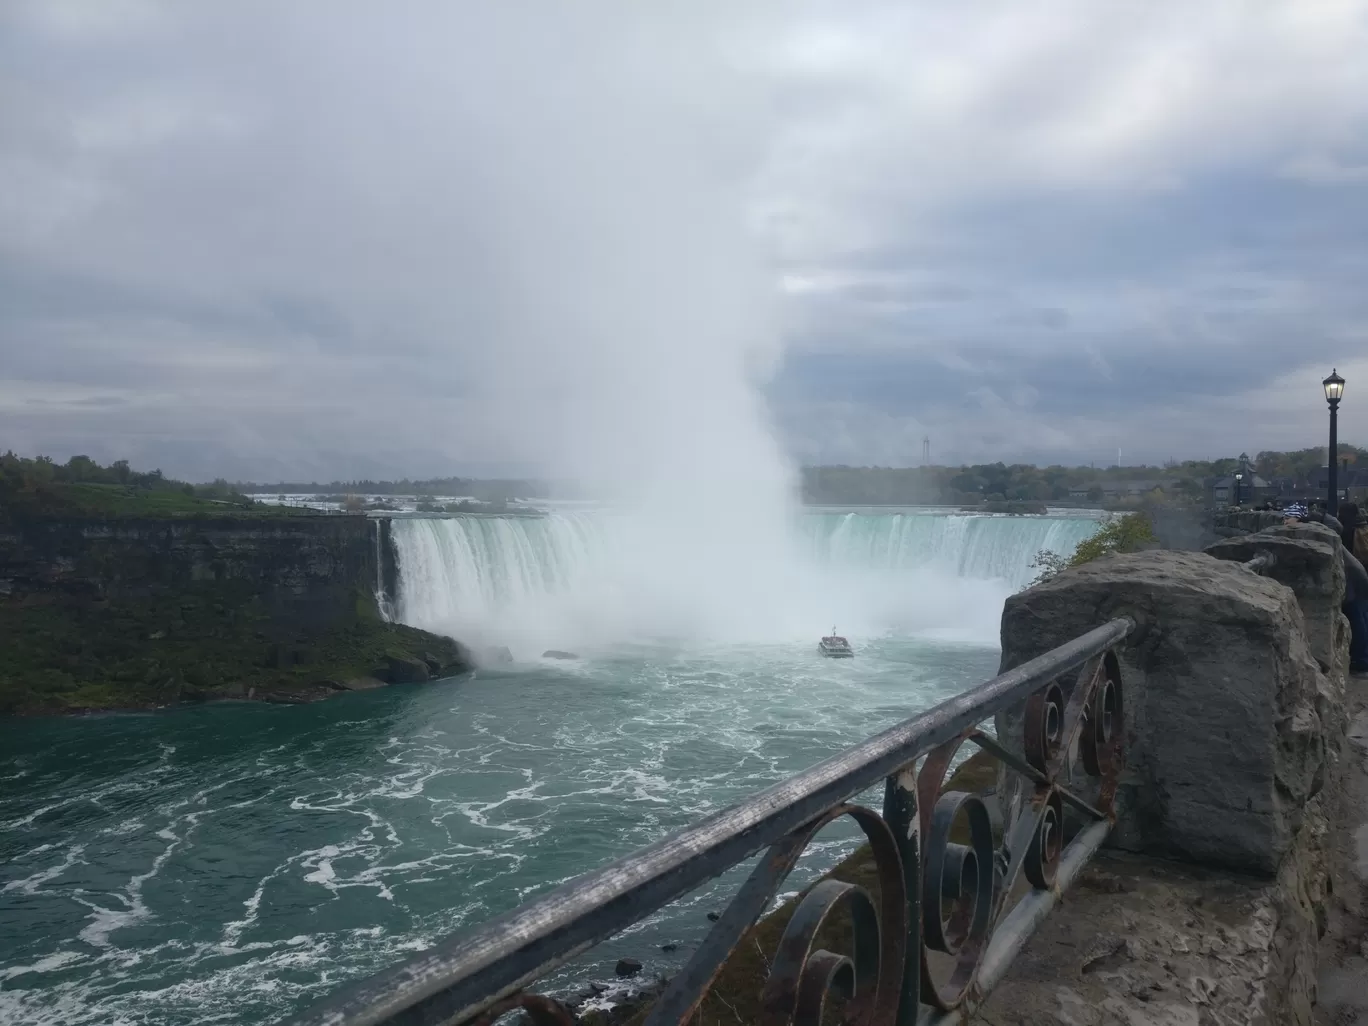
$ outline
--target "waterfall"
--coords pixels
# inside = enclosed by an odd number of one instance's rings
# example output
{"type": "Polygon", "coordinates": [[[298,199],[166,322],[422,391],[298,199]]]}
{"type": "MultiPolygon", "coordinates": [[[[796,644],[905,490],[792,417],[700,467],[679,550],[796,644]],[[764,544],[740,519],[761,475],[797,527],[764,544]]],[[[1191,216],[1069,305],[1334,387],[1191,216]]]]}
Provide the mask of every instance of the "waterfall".
{"type": "Polygon", "coordinates": [[[383,520],[377,517],[374,521],[375,527],[375,551],[376,571],[375,598],[380,617],[384,622],[394,622],[397,618],[392,598],[385,587],[384,572],[385,563],[384,558],[384,539],[383,520]]]}
{"type": "Polygon", "coordinates": [[[525,650],[554,647],[578,649],[588,644],[677,634],[698,637],[767,640],[805,636],[838,620],[847,634],[893,630],[955,630],[969,623],[976,637],[994,636],[1002,599],[1033,579],[1031,561],[1042,548],[1067,555],[1098,528],[1098,520],[1085,516],[1021,517],[932,513],[809,513],[799,516],[792,532],[792,559],[782,567],[728,547],[722,560],[707,560],[707,539],[673,537],[689,525],[644,523],[601,511],[526,517],[397,518],[390,523],[399,576],[392,614],[402,622],[525,650]]]}
{"type": "Polygon", "coordinates": [[[593,514],[561,514],[541,517],[396,518],[391,527],[399,568],[398,618],[406,623],[429,624],[457,621],[505,606],[521,604],[586,585],[605,554],[603,524],[593,514]]]}
{"type": "Polygon", "coordinates": [[[851,512],[811,514],[801,519],[810,554],[819,561],[836,566],[877,570],[936,569],[961,579],[998,579],[1018,588],[1033,580],[1032,559],[1043,549],[1070,556],[1079,543],[1095,533],[1099,522],[1091,516],[1034,516],[1024,517],[972,514],[897,513],[877,514],[851,512]]]}

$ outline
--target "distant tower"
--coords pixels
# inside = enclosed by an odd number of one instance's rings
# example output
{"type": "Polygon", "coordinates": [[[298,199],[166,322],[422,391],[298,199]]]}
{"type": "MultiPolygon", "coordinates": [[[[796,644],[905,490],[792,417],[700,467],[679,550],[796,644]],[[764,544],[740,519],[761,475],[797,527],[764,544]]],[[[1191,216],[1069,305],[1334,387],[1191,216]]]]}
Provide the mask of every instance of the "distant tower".
{"type": "Polygon", "coordinates": [[[922,455],[922,462],[923,466],[929,466],[931,461],[930,444],[929,435],[923,438],[922,455]]]}

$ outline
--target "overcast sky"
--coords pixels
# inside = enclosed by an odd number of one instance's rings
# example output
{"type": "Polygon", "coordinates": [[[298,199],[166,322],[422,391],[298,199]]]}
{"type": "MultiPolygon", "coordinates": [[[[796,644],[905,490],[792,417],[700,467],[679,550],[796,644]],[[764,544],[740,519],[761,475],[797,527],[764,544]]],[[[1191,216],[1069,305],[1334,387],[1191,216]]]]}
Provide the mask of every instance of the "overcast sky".
{"type": "Polygon", "coordinates": [[[130,460],[196,479],[559,472],[617,474],[710,452],[740,478],[779,451],[799,461],[917,465],[927,435],[936,461],[1093,461],[1212,457],[1321,443],[1327,419],[1319,381],[1335,365],[1348,380],[1340,437],[1368,445],[1368,0],[1177,4],[1100,2],[562,3],[16,1],[0,6],[0,449],[130,460]]]}

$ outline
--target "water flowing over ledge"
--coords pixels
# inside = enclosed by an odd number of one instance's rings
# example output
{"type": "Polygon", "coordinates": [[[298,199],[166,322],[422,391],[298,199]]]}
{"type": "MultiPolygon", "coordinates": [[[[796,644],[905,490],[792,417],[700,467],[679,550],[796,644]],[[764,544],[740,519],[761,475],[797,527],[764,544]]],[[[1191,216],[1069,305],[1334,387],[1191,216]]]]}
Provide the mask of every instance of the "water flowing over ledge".
{"type": "Polygon", "coordinates": [[[808,513],[797,517],[777,559],[774,537],[752,548],[745,538],[690,535],[691,524],[658,525],[606,511],[555,512],[540,518],[457,517],[396,519],[391,528],[398,569],[396,616],[404,622],[467,637],[495,632],[499,640],[516,642],[531,632],[546,647],[574,647],[604,631],[613,639],[657,636],[696,623],[695,636],[718,636],[732,630],[745,641],[803,638],[837,618],[848,632],[874,635],[884,631],[971,628],[991,639],[1002,599],[1032,580],[1031,560],[1043,548],[1067,554],[1098,528],[1093,516],[1023,517],[949,514],[926,511],[808,513]]]}

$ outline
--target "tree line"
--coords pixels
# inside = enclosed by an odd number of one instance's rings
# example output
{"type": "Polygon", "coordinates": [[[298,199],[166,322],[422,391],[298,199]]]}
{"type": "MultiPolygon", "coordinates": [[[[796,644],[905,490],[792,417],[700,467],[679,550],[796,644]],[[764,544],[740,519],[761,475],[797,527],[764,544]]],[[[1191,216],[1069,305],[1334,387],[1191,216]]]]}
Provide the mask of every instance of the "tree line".
{"type": "MultiPolygon", "coordinates": [[[[1238,456],[1211,460],[1172,461],[1161,467],[1149,465],[1099,468],[994,463],[965,466],[885,467],[811,466],[801,469],[801,499],[810,504],[903,505],[1025,501],[1060,502],[1079,495],[1093,502],[1101,501],[1110,486],[1129,481],[1160,484],[1163,497],[1182,502],[1199,502],[1205,497],[1208,480],[1231,475],[1242,467],[1238,456]]],[[[482,479],[455,477],[422,479],[258,483],[230,482],[222,478],[198,485],[166,477],[161,470],[137,471],[124,459],[105,466],[82,454],[60,463],[46,456],[22,457],[10,451],[0,457],[0,503],[9,508],[55,502],[60,492],[71,502],[74,488],[103,487],[134,496],[178,494],[203,501],[251,505],[250,494],[404,495],[417,497],[458,496],[489,504],[549,497],[562,488],[530,479],[482,479]]],[[[1249,460],[1249,467],[1266,480],[1287,479],[1301,486],[1325,464],[1324,446],[1290,451],[1260,451],[1249,460]]],[[[1342,442],[1336,460],[1368,467],[1368,450],[1342,442]]]]}
{"type": "Polygon", "coordinates": [[[553,487],[546,482],[518,479],[484,479],[447,477],[417,480],[403,479],[393,481],[364,479],[326,482],[285,482],[269,483],[237,482],[232,486],[241,493],[273,495],[284,494],[303,494],[338,496],[359,495],[428,497],[445,496],[467,497],[483,502],[497,502],[523,498],[550,498],[553,487]]]}
{"type": "Polygon", "coordinates": [[[38,513],[116,511],[140,504],[171,510],[210,502],[251,507],[254,502],[224,479],[205,484],[194,484],[166,477],[160,469],[143,472],[134,470],[126,459],[104,466],[84,454],[75,456],[61,464],[46,456],[26,458],[7,450],[0,458],[0,511],[38,513]]]}
{"type": "MultiPolygon", "coordinates": [[[[1088,501],[1100,502],[1110,487],[1130,483],[1158,485],[1164,496],[1180,502],[1199,502],[1205,497],[1208,480],[1231,476],[1242,468],[1238,455],[1212,460],[1171,461],[1162,466],[1145,465],[1099,468],[996,463],[967,466],[928,466],[913,468],[833,466],[804,467],[801,482],[803,501],[812,504],[916,505],[1016,501],[1063,501],[1080,492],[1088,501]]],[[[1301,486],[1326,463],[1324,446],[1291,451],[1261,451],[1249,459],[1248,468],[1267,480],[1288,479],[1301,486]]],[[[1338,447],[1338,461],[1368,466],[1368,451],[1346,443],[1338,447]]]]}

